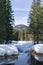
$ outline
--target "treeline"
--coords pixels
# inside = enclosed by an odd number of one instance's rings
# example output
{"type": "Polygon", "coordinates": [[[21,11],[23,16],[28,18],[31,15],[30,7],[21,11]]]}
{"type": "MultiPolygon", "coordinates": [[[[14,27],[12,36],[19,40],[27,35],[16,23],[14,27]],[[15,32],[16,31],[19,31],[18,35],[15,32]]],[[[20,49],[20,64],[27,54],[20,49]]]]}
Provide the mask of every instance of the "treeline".
{"type": "Polygon", "coordinates": [[[6,41],[11,40],[12,40],[12,35],[13,29],[12,24],[13,20],[12,11],[10,0],[0,0],[0,43],[3,43],[6,39],[6,41]]]}
{"type": "MultiPolygon", "coordinates": [[[[30,13],[29,20],[30,18],[30,24],[28,28],[29,33],[31,33],[34,37],[34,41],[37,41],[38,44],[38,41],[43,41],[43,5],[41,4],[41,0],[33,0],[32,7],[30,13]]],[[[29,21],[28,22],[29,24],[29,21]]]]}
{"type": "Polygon", "coordinates": [[[32,40],[37,41],[38,44],[38,41],[43,41],[43,5],[41,5],[41,0],[33,0],[32,6],[31,9],[30,14],[28,18],[28,21],[29,25],[26,31],[26,32],[23,30],[19,31],[14,29],[12,25],[13,21],[14,21],[13,16],[13,12],[11,7],[11,3],[10,0],[0,0],[0,43],[3,43],[5,40],[7,44],[9,40],[17,40],[15,41],[22,40],[32,40]]]}

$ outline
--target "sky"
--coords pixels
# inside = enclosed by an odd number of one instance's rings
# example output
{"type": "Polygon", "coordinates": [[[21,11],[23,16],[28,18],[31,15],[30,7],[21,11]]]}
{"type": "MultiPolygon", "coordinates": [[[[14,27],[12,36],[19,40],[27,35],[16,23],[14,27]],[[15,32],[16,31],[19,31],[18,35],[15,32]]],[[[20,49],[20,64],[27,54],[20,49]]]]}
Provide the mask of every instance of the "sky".
{"type": "Polygon", "coordinates": [[[28,19],[29,11],[31,10],[32,0],[11,0],[11,3],[14,16],[15,21],[14,24],[17,25],[21,24],[28,25],[27,21],[28,19]]]}

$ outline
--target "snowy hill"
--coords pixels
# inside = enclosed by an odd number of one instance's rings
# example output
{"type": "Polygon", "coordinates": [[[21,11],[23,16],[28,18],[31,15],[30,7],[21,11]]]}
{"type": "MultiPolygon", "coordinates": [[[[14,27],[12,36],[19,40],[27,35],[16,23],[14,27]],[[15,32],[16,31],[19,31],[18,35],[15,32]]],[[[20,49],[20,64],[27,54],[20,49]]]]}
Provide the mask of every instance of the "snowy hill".
{"type": "Polygon", "coordinates": [[[15,28],[17,30],[25,29],[29,28],[25,25],[21,24],[20,25],[16,25],[15,28]]]}

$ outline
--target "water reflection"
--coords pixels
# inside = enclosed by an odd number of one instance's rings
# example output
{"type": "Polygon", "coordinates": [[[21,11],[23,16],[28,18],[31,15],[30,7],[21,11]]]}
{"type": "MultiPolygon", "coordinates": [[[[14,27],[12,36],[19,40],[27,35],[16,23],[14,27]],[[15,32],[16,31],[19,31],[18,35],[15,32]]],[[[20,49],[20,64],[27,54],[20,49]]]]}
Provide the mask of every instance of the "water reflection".
{"type": "MultiPolygon", "coordinates": [[[[8,60],[3,60],[3,61],[5,61],[6,63],[2,64],[2,65],[30,65],[30,57],[29,54],[26,53],[19,53],[18,59],[16,59],[16,62],[15,59],[13,58],[12,59],[10,58],[10,61],[8,62],[8,60]]],[[[2,60],[1,60],[2,61],[2,60]]],[[[2,63],[3,63],[3,62],[2,63]]]]}
{"type": "Polygon", "coordinates": [[[14,65],[16,61],[18,58],[18,56],[9,56],[7,57],[0,57],[0,65],[14,65]]]}
{"type": "Polygon", "coordinates": [[[5,65],[14,65],[14,63],[10,63],[12,64],[2,64],[5,65]]]}
{"type": "Polygon", "coordinates": [[[32,55],[31,58],[31,65],[43,65],[43,62],[40,62],[36,60],[32,55]]]}
{"type": "Polygon", "coordinates": [[[0,61],[0,65],[43,65],[43,62],[36,61],[33,57],[31,57],[29,53],[19,53],[19,56],[17,58],[13,56],[14,57],[10,57],[6,59],[1,59],[0,61]]]}
{"type": "Polygon", "coordinates": [[[17,65],[28,65],[28,62],[27,62],[29,58],[28,54],[26,53],[20,53],[18,57],[18,59],[16,63],[14,64],[17,65]]]}

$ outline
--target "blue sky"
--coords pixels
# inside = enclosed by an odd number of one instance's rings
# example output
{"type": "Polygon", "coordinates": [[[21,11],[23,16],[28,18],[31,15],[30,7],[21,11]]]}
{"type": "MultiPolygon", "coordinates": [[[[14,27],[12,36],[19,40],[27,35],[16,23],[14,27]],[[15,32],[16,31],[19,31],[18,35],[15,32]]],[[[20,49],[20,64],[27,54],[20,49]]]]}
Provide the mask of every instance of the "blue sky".
{"type": "Polygon", "coordinates": [[[28,25],[27,22],[29,11],[31,10],[32,0],[11,0],[12,5],[12,9],[14,12],[14,16],[15,20],[14,24],[15,22],[15,25],[22,24],[28,25]]]}

